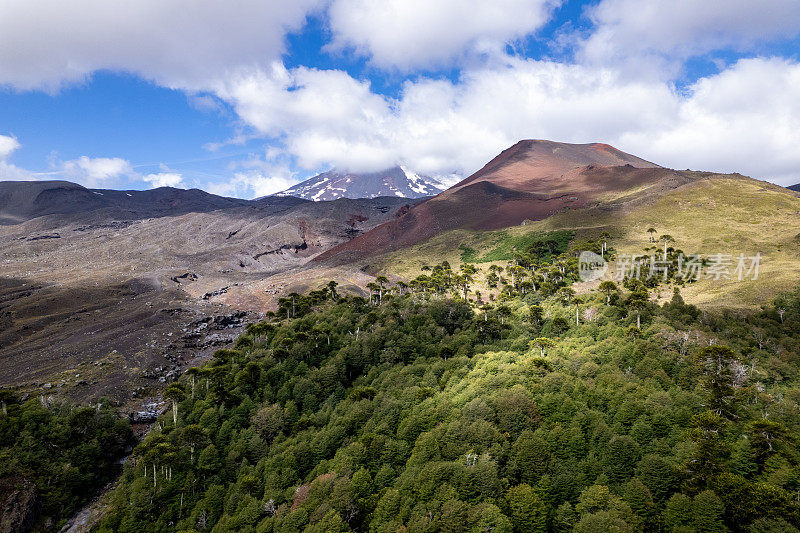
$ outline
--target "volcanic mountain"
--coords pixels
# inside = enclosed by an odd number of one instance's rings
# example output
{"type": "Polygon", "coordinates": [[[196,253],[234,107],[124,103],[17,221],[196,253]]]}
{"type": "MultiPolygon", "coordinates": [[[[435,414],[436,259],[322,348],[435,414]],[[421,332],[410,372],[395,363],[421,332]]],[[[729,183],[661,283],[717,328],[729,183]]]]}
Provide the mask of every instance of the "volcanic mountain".
{"type": "Polygon", "coordinates": [[[418,198],[436,195],[446,187],[433,178],[421,176],[401,166],[396,166],[389,169],[377,172],[357,173],[335,169],[318,175],[277,194],[277,196],[292,196],[314,201],[327,200],[334,200],[340,198],[373,198],[385,196],[390,196],[406,198],[418,198]]]}
{"type": "Polygon", "coordinates": [[[674,188],[693,179],[685,174],[667,169],[602,143],[572,144],[540,140],[523,140],[502,152],[477,172],[440,194],[415,206],[402,216],[381,225],[355,239],[321,254],[315,260],[323,260],[337,256],[344,261],[367,254],[375,254],[422,242],[441,232],[454,229],[491,230],[520,224],[527,220],[540,220],[564,209],[574,209],[607,203],[612,204],[633,200],[674,188]]]}
{"type": "Polygon", "coordinates": [[[142,191],[128,190],[89,189],[75,183],[64,181],[0,181],[0,224],[15,224],[46,215],[82,216],[101,213],[116,219],[139,219],[168,215],[172,216],[195,212],[205,212],[249,205],[250,201],[218,196],[196,189],[181,189],[165,187],[142,191]]]}

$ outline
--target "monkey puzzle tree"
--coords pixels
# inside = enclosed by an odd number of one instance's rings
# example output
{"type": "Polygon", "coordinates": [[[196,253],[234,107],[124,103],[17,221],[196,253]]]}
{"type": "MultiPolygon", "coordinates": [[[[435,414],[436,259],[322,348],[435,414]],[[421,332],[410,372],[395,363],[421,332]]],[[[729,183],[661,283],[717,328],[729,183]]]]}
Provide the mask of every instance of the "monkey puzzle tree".
{"type": "Polygon", "coordinates": [[[153,482],[153,486],[157,487],[157,477],[158,465],[161,464],[162,455],[167,451],[170,446],[163,433],[158,433],[152,437],[148,438],[141,444],[137,448],[135,453],[143,465],[143,473],[146,478],[148,475],[148,465],[152,470],[153,482]]]}
{"type": "Polygon", "coordinates": [[[460,281],[462,285],[463,291],[463,297],[466,302],[469,289],[469,285],[473,282],[473,275],[477,273],[477,270],[475,266],[471,264],[462,264],[460,268],[461,272],[460,281]]]}
{"type": "Polygon", "coordinates": [[[379,290],[379,286],[376,283],[372,282],[368,282],[365,287],[370,291],[370,295],[369,300],[371,304],[375,293],[379,290]]]}
{"type": "Polygon", "coordinates": [[[667,243],[670,242],[675,242],[673,237],[667,234],[666,234],[659,236],[659,241],[663,241],[664,247],[664,256],[666,259],[667,255],[667,243]]]}
{"type": "Polygon", "coordinates": [[[179,436],[181,442],[190,448],[190,461],[193,465],[195,451],[198,446],[203,446],[208,439],[207,431],[199,424],[190,424],[182,429],[179,436]]]}
{"type": "Polygon", "coordinates": [[[572,302],[575,295],[575,290],[570,287],[562,287],[557,291],[557,296],[561,301],[564,305],[568,305],[572,302]]]}
{"type": "Polygon", "coordinates": [[[533,340],[529,343],[531,347],[536,347],[540,349],[540,353],[541,357],[545,357],[546,349],[551,348],[556,346],[555,342],[548,338],[544,337],[540,337],[533,340]]]}
{"type": "Polygon", "coordinates": [[[598,289],[606,293],[607,305],[610,304],[610,297],[612,292],[616,292],[619,290],[616,284],[612,281],[608,280],[601,282],[598,289]]]}
{"type": "Polygon", "coordinates": [[[387,277],[382,275],[380,275],[375,278],[376,283],[378,284],[379,304],[383,303],[382,302],[382,298],[384,289],[384,285],[388,283],[389,281],[387,277]]]}
{"type": "MultiPolygon", "coordinates": [[[[294,292],[287,295],[288,300],[291,305],[291,317],[296,317],[296,306],[297,300],[301,298],[301,294],[294,292]]],[[[287,305],[287,310],[289,308],[287,305]]]]}
{"type": "Polygon", "coordinates": [[[626,331],[626,335],[632,338],[634,342],[635,343],[637,339],[642,337],[642,333],[639,327],[632,325],[628,327],[626,331]]]}
{"type": "Polygon", "coordinates": [[[205,371],[207,380],[207,385],[218,401],[223,402],[228,398],[229,392],[226,383],[229,372],[228,365],[215,361],[212,364],[205,367],[205,371]]]}
{"type": "Polygon", "coordinates": [[[336,290],[338,284],[335,280],[330,280],[327,284],[327,288],[331,297],[334,301],[338,299],[338,294],[336,290]]]}
{"type": "Polygon", "coordinates": [[[651,227],[646,231],[650,234],[649,237],[649,242],[655,242],[653,236],[657,231],[656,229],[651,227]]]}
{"type": "Polygon", "coordinates": [[[708,406],[709,410],[720,416],[730,419],[735,418],[735,401],[734,378],[732,364],[737,360],[734,352],[731,348],[721,345],[712,345],[702,349],[696,356],[696,362],[703,374],[701,381],[703,387],[709,395],[708,406]]]}
{"type": "Polygon", "coordinates": [[[627,300],[627,307],[636,313],[636,325],[637,329],[641,329],[641,312],[646,309],[649,301],[649,296],[645,287],[639,282],[639,283],[630,294],[627,300]]]}
{"type": "Polygon", "coordinates": [[[172,404],[173,420],[174,423],[177,427],[178,413],[178,405],[185,397],[185,392],[177,382],[176,382],[169,385],[164,392],[164,397],[170,399],[172,404]]]}
{"type": "Polygon", "coordinates": [[[507,271],[511,277],[512,281],[512,287],[516,290],[517,288],[524,279],[527,269],[519,265],[510,265],[507,267],[507,271]]]}
{"type": "Polygon", "coordinates": [[[580,321],[579,306],[583,301],[581,298],[575,298],[574,297],[572,302],[575,306],[575,314],[576,326],[580,325],[580,321]]]}
{"type": "Polygon", "coordinates": [[[396,285],[398,290],[398,294],[401,296],[403,295],[404,291],[408,288],[408,284],[403,281],[398,281],[396,285]]]}
{"type": "Polygon", "coordinates": [[[505,319],[513,315],[512,309],[505,305],[501,305],[496,308],[497,315],[501,317],[501,324],[505,325],[505,319]]]}
{"type": "Polygon", "coordinates": [[[154,487],[156,483],[155,476],[158,463],[160,464],[164,478],[171,481],[172,477],[172,466],[177,462],[178,456],[177,450],[174,444],[167,440],[163,440],[154,446],[151,450],[151,462],[153,463],[154,473],[154,487]]]}
{"type": "Polygon", "coordinates": [[[202,371],[197,367],[191,367],[186,370],[185,374],[189,377],[191,385],[191,399],[195,399],[195,393],[196,383],[197,377],[201,375],[202,371]]]}

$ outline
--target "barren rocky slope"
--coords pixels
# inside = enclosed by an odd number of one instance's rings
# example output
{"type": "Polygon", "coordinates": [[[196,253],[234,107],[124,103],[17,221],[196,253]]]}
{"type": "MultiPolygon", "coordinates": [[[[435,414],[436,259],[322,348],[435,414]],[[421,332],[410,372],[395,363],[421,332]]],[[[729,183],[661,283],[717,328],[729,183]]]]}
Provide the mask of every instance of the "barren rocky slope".
{"type": "Polygon", "coordinates": [[[398,198],[310,202],[294,198],[268,198],[256,201],[227,199],[196,191],[161,190],[130,193],[123,191],[92,191],[70,183],[26,184],[21,192],[4,183],[3,216],[16,222],[0,227],[0,386],[16,385],[32,392],[61,390],[80,400],[105,395],[123,399],[146,395],[168,381],[191,361],[227,343],[247,319],[268,308],[279,289],[267,289],[261,282],[276,274],[299,267],[320,252],[348,240],[393,217],[409,200],[398,198]],[[43,196],[58,196],[56,202],[43,196]]]}

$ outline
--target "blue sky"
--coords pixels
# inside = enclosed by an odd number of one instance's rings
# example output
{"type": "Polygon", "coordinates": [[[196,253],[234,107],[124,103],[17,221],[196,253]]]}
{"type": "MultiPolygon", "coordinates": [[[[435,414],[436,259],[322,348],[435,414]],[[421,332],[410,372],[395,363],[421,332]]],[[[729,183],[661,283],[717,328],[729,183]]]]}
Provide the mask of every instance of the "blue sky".
{"type": "Polygon", "coordinates": [[[144,0],[121,10],[90,0],[71,6],[51,0],[34,3],[6,0],[0,4],[0,179],[69,179],[92,187],[145,188],[166,184],[249,198],[272,193],[330,167],[373,170],[401,163],[420,173],[447,177],[467,175],[519,138],[546,138],[569,142],[606,142],[666,166],[740,172],[783,184],[800,183],[800,2],[793,0],[692,2],[688,0],[493,0],[382,0],[300,0],[292,3],[251,0],[198,6],[185,0],[144,0]]]}

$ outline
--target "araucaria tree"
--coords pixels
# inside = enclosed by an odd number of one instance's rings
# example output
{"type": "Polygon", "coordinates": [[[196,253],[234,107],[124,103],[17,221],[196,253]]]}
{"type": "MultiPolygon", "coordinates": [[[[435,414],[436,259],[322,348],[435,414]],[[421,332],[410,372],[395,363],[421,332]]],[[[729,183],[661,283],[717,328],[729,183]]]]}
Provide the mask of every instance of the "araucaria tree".
{"type": "Polygon", "coordinates": [[[169,399],[170,399],[172,408],[173,418],[173,422],[177,427],[178,419],[178,405],[185,397],[185,393],[182,387],[177,383],[172,383],[165,389],[164,396],[169,399]]]}
{"type": "Polygon", "coordinates": [[[606,294],[606,305],[610,304],[611,294],[613,292],[618,292],[618,287],[614,282],[609,280],[604,280],[606,281],[601,282],[598,289],[606,294]]]}
{"type": "Polygon", "coordinates": [[[704,348],[696,355],[697,364],[703,375],[702,384],[708,396],[708,408],[717,415],[729,419],[736,417],[733,364],[737,361],[735,352],[729,347],[721,345],[712,345],[704,348]]]}
{"type": "Polygon", "coordinates": [[[529,342],[533,346],[539,348],[541,357],[545,357],[546,349],[551,348],[555,346],[555,342],[548,338],[544,337],[539,337],[529,342]]]}

